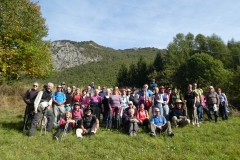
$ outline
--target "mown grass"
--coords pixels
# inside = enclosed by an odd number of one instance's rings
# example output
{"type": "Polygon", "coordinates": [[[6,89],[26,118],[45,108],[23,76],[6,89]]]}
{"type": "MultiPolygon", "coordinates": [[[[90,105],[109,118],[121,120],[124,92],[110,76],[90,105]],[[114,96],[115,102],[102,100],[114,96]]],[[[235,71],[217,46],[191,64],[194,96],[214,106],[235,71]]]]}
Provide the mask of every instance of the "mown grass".
{"type": "MultiPolygon", "coordinates": [[[[240,159],[240,141],[239,137],[240,129],[240,119],[236,116],[232,117],[227,121],[219,121],[219,123],[210,122],[206,121],[201,124],[200,128],[191,125],[184,128],[172,128],[175,135],[172,139],[165,134],[159,135],[155,138],[151,138],[148,132],[141,129],[136,137],[131,137],[120,130],[107,131],[103,126],[98,131],[96,135],[92,138],[86,137],[82,140],[77,139],[74,132],[68,134],[63,142],[53,140],[52,137],[57,128],[54,128],[53,131],[45,136],[40,136],[40,127],[36,131],[34,137],[29,138],[26,133],[21,133],[22,122],[23,118],[23,107],[14,107],[13,109],[9,108],[0,108],[0,159],[66,159],[106,159],[121,160],[125,159],[130,160],[139,160],[143,159],[147,160],[174,159],[211,159],[215,160],[220,159],[240,159]]],[[[24,106],[21,101],[20,106],[24,106]]]]}

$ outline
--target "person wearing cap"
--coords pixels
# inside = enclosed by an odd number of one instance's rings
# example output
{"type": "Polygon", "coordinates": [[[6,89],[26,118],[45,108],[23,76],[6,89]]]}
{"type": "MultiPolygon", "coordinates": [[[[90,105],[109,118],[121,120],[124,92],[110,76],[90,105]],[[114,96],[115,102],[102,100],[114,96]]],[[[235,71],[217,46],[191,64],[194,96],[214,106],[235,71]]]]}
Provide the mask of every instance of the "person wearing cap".
{"type": "Polygon", "coordinates": [[[158,86],[156,82],[155,83],[155,79],[152,79],[152,81],[149,86],[150,88],[150,90],[154,91],[154,88],[158,86]]]}
{"type": "Polygon", "coordinates": [[[65,95],[67,91],[66,87],[66,83],[64,82],[61,83],[62,91],[65,95]]]}
{"type": "Polygon", "coordinates": [[[81,108],[80,110],[80,106],[79,102],[75,102],[74,105],[74,107],[71,112],[72,114],[72,119],[75,120],[76,124],[81,118],[82,120],[83,114],[83,112],[81,108]]]}
{"type": "Polygon", "coordinates": [[[136,136],[136,134],[139,128],[138,125],[139,120],[138,120],[136,116],[135,112],[136,111],[132,108],[128,110],[128,117],[127,115],[126,120],[125,124],[126,122],[126,127],[127,131],[130,136],[136,136]]]}
{"type": "Polygon", "coordinates": [[[138,109],[138,100],[139,96],[140,95],[136,94],[136,88],[134,87],[133,86],[132,91],[129,97],[129,101],[132,101],[134,106],[138,109]]]}
{"type": "Polygon", "coordinates": [[[175,107],[172,111],[172,121],[175,126],[178,127],[178,126],[183,127],[189,124],[190,124],[190,120],[188,118],[187,120],[186,113],[186,112],[183,107],[183,102],[179,99],[177,99],[175,103],[175,107]]]}
{"type": "Polygon", "coordinates": [[[67,89],[66,96],[65,94],[66,98],[65,107],[65,111],[69,111],[72,110],[72,107],[74,103],[73,97],[71,93],[71,89],[69,86],[67,89]]]}
{"type": "Polygon", "coordinates": [[[49,110],[49,106],[53,105],[52,104],[52,91],[54,84],[50,82],[49,82],[46,89],[39,92],[38,93],[36,98],[34,102],[34,117],[31,124],[31,127],[28,134],[30,138],[32,136],[33,136],[35,129],[37,126],[38,122],[42,115],[43,114],[47,117],[48,121],[47,122],[46,131],[50,132],[52,129],[54,118],[54,117],[53,113],[49,110]]]}
{"type": "Polygon", "coordinates": [[[96,132],[99,127],[99,121],[96,116],[92,114],[93,111],[91,107],[87,107],[84,111],[84,115],[82,119],[78,121],[78,125],[76,131],[76,135],[77,137],[82,139],[82,134],[86,134],[90,135],[91,138],[96,132]]]}
{"type": "Polygon", "coordinates": [[[118,94],[120,93],[118,88],[115,87],[112,94],[110,95],[109,102],[110,115],[109,120],[109,126],[108,124],[109,129],[111,129],[113,125],[112,122],[113,122],[113,118],[114,118],[114,122],[115,122],[114,126],[117,130],[119,128],[120,124],[120,116],[121,106],[122,100],[120,95],[118,94]]]}
{"type": "Polygon", "coordinates": [[[160,96],[161,98],[162,96],[162,100],[161,104],[162,102],[163,113],[160,114],[163,115],[167,120],[168,122],[169,120],[169,108],[168,104],[169,100],[168,95],[169,94],[165,93],[165,87],[164,86],[160,86],[159,88],[160,92],[159,90],[160,96]]]}
{"type": "Polygon", "coordinates": [[[214,114],[215,120],[215,122],[218,122],[218,117],[219,115],[218,111],[218,107],[220,103],[219,97],[217,93],[214,90],[213,86],[209,86],[209,91],[206,97],[206,99],[209,111],[208,112],[208,116],[210,123],[212,120],[212,114],[214,114]]]}
{"type": "Polygon", "coordinates": [[[159,108],[155,108],[154,110],[155,114],[152,117],[150,121],[150,126],[151,130],[150,135],[151,137],[155,137],[156,135],[156,131],[159,132],[165,132],[167,129],[168,135],[168,136],[173,137],[174,135],[174,134],[171,129],[171,125],[169,121],[167,121],[165,117],[161,115],[160,116],[160,112],[159,108]]]}
{"type": "Polygon", "coordinates": [[[36,81],[34,84],[33,82],[33,87],[31,89],[27,90],[23,98],[23,99],[26,104],[25,112],[24,117],[23,132],[27,127],[29,119],[31,122],[33,118],[34,104],[34,102],[37,96],[38,92],[38,84],[36,81]]]}
{"type": "Polygon", "coordinates": [[[63,114],[64,112],[65,114],[65,108],[64,106],[66,105],[64,105],[66,101],[66,97],[64,93],[62,91],[62,86],[60,85],[57,86],[57,91],[52,94],[52,99],[54,104],[53,105],[53,112],[55,117],[54,124],[56,126],[58,126],[59,122],[58,124],[58,112],[60,112],[60,118],[63,114]]]}

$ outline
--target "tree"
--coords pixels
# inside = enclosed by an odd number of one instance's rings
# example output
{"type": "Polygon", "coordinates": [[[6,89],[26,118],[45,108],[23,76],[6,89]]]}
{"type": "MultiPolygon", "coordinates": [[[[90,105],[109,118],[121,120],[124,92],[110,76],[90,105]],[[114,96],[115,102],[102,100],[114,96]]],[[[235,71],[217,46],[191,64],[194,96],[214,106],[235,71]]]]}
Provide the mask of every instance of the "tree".
{"type": "Polygon", "coordinates": [[[12,1],[6,0],[2,0],[0,3],[0,28],[1,32],[0,37],[0,69],[1,75],[9,79],[17,79],[25,75],[32,77],[44,77],[48,76],[51,72],[52,67],[50,47],[50,43],[41,39],[47,36],[48,30],[45,24],[45,19],[41,17],[40,7],[35,3],[31,2],[28,0],[16,0],[12,1]]]}
{"type": "Polygon", "coordinates": [[[117,77],[117,84],[115,84],[119,87],[122,87],[127,86],[129,81],[128,80],[127,75],[128,77],[128,69],[125,64],[122,64],[118,72],[117,77]]]}

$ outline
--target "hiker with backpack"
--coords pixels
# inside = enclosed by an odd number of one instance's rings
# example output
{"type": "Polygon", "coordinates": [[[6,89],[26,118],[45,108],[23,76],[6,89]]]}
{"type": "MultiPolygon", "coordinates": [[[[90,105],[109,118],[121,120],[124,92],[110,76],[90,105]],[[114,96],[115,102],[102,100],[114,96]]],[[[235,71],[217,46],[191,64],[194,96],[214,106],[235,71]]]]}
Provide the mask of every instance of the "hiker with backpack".
{"type": "Polygon", "coordinates": [[[30,121],[31,122],[33,118],[34,114],[34,102],[36,97],[38,93],[38,84],[37,82],[33,83],[33,85],[32,89],[27,90],[23,98],[23,99],[26,104],[25,113],[24,112],[24,117],[23,132],[24,132],[26,128],[27,130],[28,121],[30,121]]]}
{"type": "Polygon", "coordinates": [[[159,108],[155,108],[154,111],[155,114],[152,117],[150,121],[150,128],[151,130],[150,135],[151,137],[155,137],[156,135],[156,131],[159,132],[165,132],[167,129],[168,135],[168,136],[173,137],[174,135],[174,134],[171,129],[171,125],[169,120],[168,122],[165,117],[160,114],[160,112],[159,108]]]}
{"type": "Polygon", "coordinates": [[[217,93],[219,97],[220,102],[219,105],[219,111],[222,117],[222,120],[228,120],[228,108],[227,110],[228,103],[226,95],[223,93],[222,92],[221,88],[218,88],[217,93]]]}
{"type": "Polygon", "coordinates": [[[46,89],[39,92],[34,102],[34,112],[35,114],[31,124],[31,127],[29,131],[29,137],[33,135],[38,122],[42,115],[44,112],[44,114],[47,118],[47,122],[46,131],[50,132],[52,128],[54,120],[54,116],[52,112],[49,110],[49,106],[53,105],[52,104],[52,91],[54,84],[49,82],[46,89]]]}
{"type": "Polygon", "coordinates": [[[186,112],[183,107],[183,103],[184,104],[180,99],[177,99],[175,103],[175,106],[172,111],[172,121],[176,128],[177,127],[183,127],[189,124],[190,124],[190,120],[188,118],[187,120],[186,112]]]}
{"type": "Polygon", "coordinates": [[[140,126],[145,126],[148,131],[148,127],[150,123],[149,119],[149,115],[147,111],[147,110],[144,109],[144,104],[140,104],[139,109],[137,112],[138,124],[140,126]]]}
{"type": "Polygon", "coordinates": [[[64,93],[62,91],[62,86],[60,85],[57,86],[57,91],[53,93],[52,97],[53,101],[53,112],[55,117],[54,124],[56,126],[58,126],[58,110],[60,113],[60,118],[65,112],[65,108],[64,106],[66,105],[64,105],[66,101],[66,97],[64,93]]]}
{"type": "Polygon", "coordinates": [[[218,109],[220,102],[218,94],[215,92],[213,86],[209,86],[209,91],[206,97],[206,99],[209,111],[208,112],[208,116],[210,123],[212,120],[212,114],[214,114],[215,121],[217,124],[219,115],[218,109]]]}

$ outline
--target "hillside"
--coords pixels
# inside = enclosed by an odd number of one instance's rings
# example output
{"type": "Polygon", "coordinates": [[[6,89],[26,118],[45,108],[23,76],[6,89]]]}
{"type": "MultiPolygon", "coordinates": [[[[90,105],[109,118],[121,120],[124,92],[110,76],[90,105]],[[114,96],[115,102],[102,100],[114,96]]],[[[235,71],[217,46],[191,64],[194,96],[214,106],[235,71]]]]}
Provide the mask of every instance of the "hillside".
{"type": "Polygon", "coordinates": [[[128,66],[132,63],[136,63],[141,55],[144,57],[148,63],[152,63],[155,57],[157,52],[164,51],[156,48],[136,48],[121,50],[115,50],[111,48],[102,46],[92,41],[78,42],[71,41],[67,40],[62,40],[60,41],[55,41],[51,43],[51,49],[53,53],[53,61],[54,67],[56,71],[54,75],[44,80],[37,80],[43,83],[50,81],[54,83],[59,83],[62,81],[66,81],[67,85],[86,86],[92,81],[94,81],[96,85],[106,85],[111,86],[115,85],[116,81],[116,76],[118,72],[120,66],[124,63],[128,66]]]}

